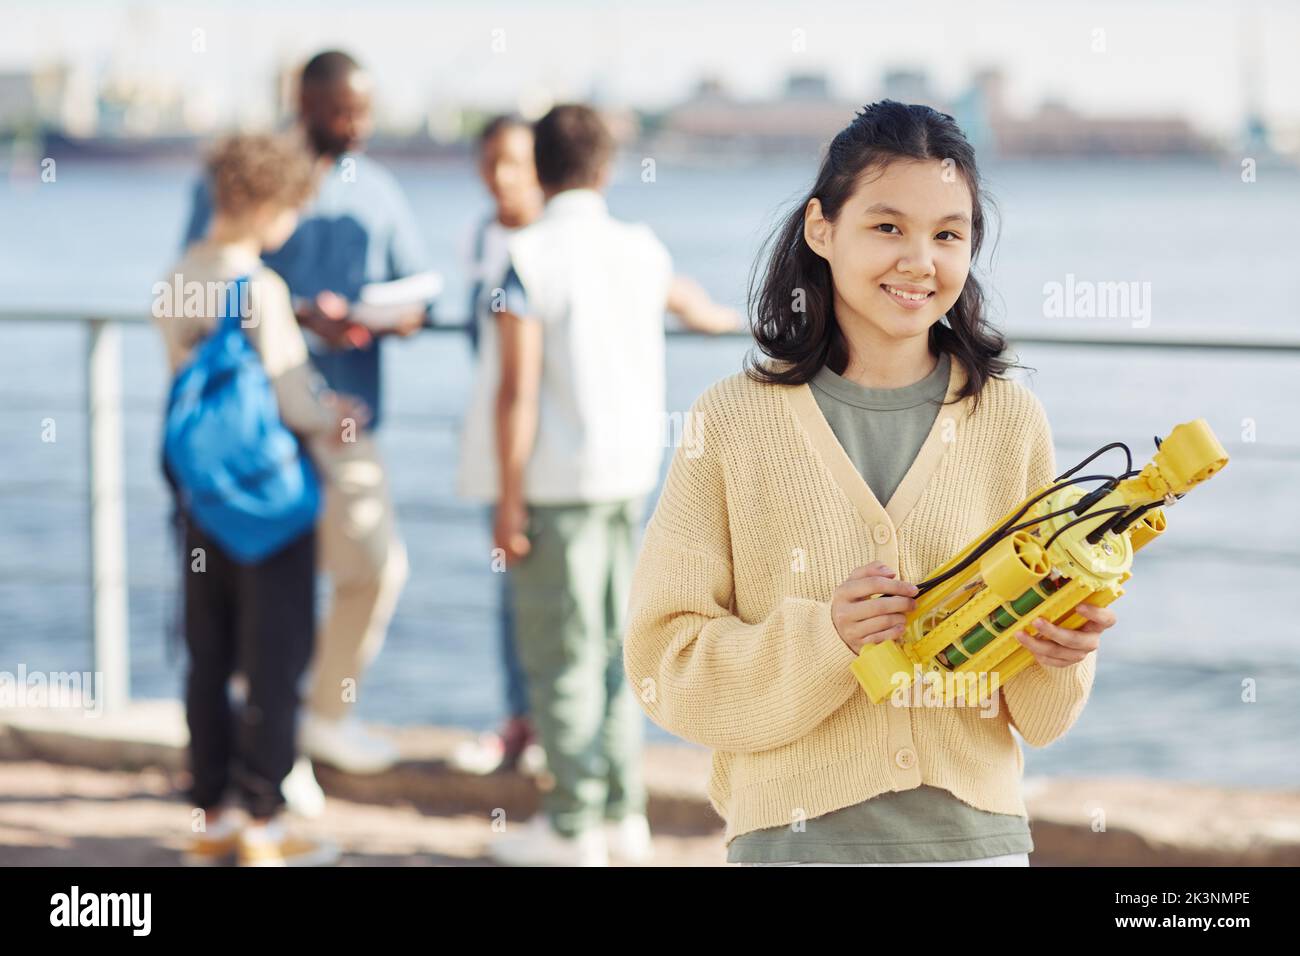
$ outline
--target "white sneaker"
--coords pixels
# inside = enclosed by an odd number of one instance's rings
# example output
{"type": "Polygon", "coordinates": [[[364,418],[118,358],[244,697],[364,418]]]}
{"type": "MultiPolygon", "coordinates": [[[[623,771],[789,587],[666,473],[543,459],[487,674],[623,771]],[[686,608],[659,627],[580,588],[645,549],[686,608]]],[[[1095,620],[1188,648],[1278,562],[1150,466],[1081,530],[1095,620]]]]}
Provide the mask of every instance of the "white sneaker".
{"type": "Polygon", "coordinates": [[[313,758],[347,772],[358,774],[379,773],[392,767],[399,758],[398,750],[392,743],[365,730],[358,719],[352,716],[336,720],[329,720],[305,712],[300,718],[299,743],[301,751],[313,758]]]}
{"type": "Polygon", "coordinates": [[[238,848],[240,832],[247,823],[247,816],[243,809],[224,805],[216,822],[206,823],[202,829],[194,833],[181,858],[182,865],[192,867],[221,865],[233,861],[238,848]]]}
{"type": "Polygon", "coordinates": [[[281,792],[289,809],[293,812],[305,818],[317,818],[325,809],[325,795],[315,777],[310,758],[299,755],[290,773],[281,783],[281,792]]]}
{"type": "Polygon", "coordinates": [[[250,824],[239,833],[238,862],[241,867],[317,867],[334,865],[340,858],[339,848],[330,841],[306,838],[287,831],[280,818],[261,824],[250,824]]]}
{"type": "Polygon", "coordinates": [[[452,768],[464,773],[479,775],[487,775],[496,771],[503,764],[504,748],[501,737],[494,733],[483,733],[471,740],[463,741],[456,745],[448,759],[448,763],[452,768]]]}
{"type": "Polygon", "coordinates": [[[539,777],[547,773],[547,764],[545,750],[540,744],[531,743],[526,746],[521,755],[519,763],[519,771],[523,774],[530,777],[539,777]]]}
{"type": "Polygon", "coordinates": [[[511,769],[526,776],[537,778],[546,773],[547,766],[544,747],[535,742],[526,744],[511,767],[507,761],[506,741],[502,734],[489,732],[458,743],[448,759],[449,766],[461,772],[478,775],[486,775],[511,769]]]}
{"type": "Polygon", "coordinates": [[[604,828],[610,858],[620,863],[641,864],[650,862],[654,855],[652,838],[647,819],[644,814],[630,814],[618,821],[605,821],[604,828]]]}
{"type": "Polygon", "coordinates": [[[526,823],[517,825],[503,834],[493,836],[493,840],[488,849],[489,855],[498,863],[510,866],[608,866],[609,862],[604,830],[599,827],[589,829],[575,837],[565,837],[554,830],[545,814],[539,813],[526,823]]]}

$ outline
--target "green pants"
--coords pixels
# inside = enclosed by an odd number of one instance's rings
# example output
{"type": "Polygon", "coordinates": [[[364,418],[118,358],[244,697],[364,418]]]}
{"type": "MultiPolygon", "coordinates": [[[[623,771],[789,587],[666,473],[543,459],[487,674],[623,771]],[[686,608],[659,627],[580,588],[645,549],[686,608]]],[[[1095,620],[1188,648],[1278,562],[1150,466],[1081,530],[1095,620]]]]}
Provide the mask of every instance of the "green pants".
{"type": "Polygon", "coordinates": [[[543,795],[543,809],[558,832],[570,836],[604,821],[646,812],[642,767],[643,716],[624,673],[622,635],[644,498],[607,503],[528,506],[531,552],[511,569],[517,648],[527,681],[532,715],[555,786],[543,795]]]}

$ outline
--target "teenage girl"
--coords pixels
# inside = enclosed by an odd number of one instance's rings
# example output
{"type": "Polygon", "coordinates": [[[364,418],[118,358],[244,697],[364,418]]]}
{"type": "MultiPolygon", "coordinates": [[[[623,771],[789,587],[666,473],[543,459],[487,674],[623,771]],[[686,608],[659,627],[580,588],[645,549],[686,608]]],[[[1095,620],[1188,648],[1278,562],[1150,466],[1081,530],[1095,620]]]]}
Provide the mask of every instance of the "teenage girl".
{"type": "Polygon", "coordinates": [[[1020,785],[1024,759],[1011,729],[1033,747],[1058,739],[1077,720],[1091,691],[1100,632],[1116,623],[1113,610],[1082,603],[1083,627],[1069,631],[1039,619],[1017,637],[1038,663],[974,706],[926,706],[911,698],[872,704],[848,668],[864,645],[898,637],[918,592],[915,584],[1056,476],[1051,431],[1041,404],[1028,389],[1007,377],[1006,341],[985,320],[982,288],[972,272],[987,226],[973,149],[951,117],[927,107],[884,101],[865,108],[832,141],[810,191],[773,235],[751,288],[751,320],[757,348],[745,371],[714,384],[690,409],[700,440],[679,447],[645,536],[634,579],[625,648],[626,669],[649,716],[671,732],[714,749],[709,798],[724,820],[729,862],[756,864],[873,865],[1026,865],[1033,847],[1020,785]]]}

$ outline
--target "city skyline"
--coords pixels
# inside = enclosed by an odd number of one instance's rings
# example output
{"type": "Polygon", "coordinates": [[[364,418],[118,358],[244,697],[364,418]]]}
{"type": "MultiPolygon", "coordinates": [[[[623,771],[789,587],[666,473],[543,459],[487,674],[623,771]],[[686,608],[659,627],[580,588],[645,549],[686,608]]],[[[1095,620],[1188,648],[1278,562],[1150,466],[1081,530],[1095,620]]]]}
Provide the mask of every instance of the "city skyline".
{"type": "Polygon", "coordinates": [[[1252,111],[1289,140],[1300,130],[1300,106],[1284,91],[1300,88],[1300,63],[1290,56],[1287,38],[1300,36],[1300,5],[1260,2],[1238,7],[1200,3],[1060,4],[1044,9],[1016,2],[981,4],[977,12],[946,2],[899,15],[894,6],[830,3],[806,10],[786,4],[684,4],[501,3],[468,9],[456,4],[387,3],[359,14],[338,3],[282,2],[271,10],[238,0],[220,7],[201,3],[17,4],[9,10],[12,28],[0,40],[0,73],[70,65],[75,83],[97,84],[120,77],[171,87],[208,124],[267,122],[276,76],[317,49],[340,45],[354,52],[375,75],[381,117],[392,128],[418,128],[452,105],[536,109],[557,98],[594,98],[606,105],[654,111],[687,101],[702,78],[716,79],[741,100],[777,96],[791,73],[823,74],[836,97],[869,99],[880,95],[886,72],[903,69],[924,70],[940,96],[953,96],[978,72],[996,64],[1006,76],[1005,102],[1012,115],[1031,116],[1045,103],[1064,102],[1086,116],[1176,115],[1212,136],[1236,137],[1252,111]],[[886,36],[849,29],[877,18],[891,24],[886,36]]]}

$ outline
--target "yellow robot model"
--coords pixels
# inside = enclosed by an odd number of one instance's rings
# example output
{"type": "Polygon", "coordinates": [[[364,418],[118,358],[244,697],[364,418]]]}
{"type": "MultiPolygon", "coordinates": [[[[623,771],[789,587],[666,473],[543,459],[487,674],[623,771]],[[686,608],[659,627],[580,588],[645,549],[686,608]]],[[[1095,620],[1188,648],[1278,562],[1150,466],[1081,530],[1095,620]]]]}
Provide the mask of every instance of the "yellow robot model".
{"type": "Polygon", "coordinates": [[[1177,425],[1165,440],[1156,439],[1156,453],[1145,467],[1135,472],[1127,445],[1110,443],[1020,503],[1004,519],[920,583],[917,603],[900,638],[866,645],[850,667],[873,703],[911,688],[919,676],[939,704],[965,697],[973,678],[994,690],[1037,661],[1015,638],[1016,632],[1037,633],[1029,622],[1038,617],[1072,630],[1086,621],[1072,609],[1082,601],[1104,606],[1121,597],[1134,554],[1165,530],[1164,508],[1226,466],[1228,455],[1203,418],[1177,425]],[[1111,448],[1122,448],[1128,456],[1128,471],[1120,475],[1070,476],[1111,448]],[[1086,492],[1077,483],[1104,480],[1100,487],[1086,492]]]}

